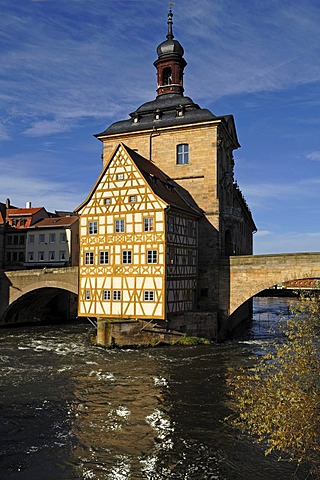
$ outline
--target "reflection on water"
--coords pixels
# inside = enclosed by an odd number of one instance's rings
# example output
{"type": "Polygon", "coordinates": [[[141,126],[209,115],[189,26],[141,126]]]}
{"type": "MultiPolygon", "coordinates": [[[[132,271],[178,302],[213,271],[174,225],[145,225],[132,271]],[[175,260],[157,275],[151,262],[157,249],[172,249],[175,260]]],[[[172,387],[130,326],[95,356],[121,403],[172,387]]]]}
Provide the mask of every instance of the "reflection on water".
{"type": "MultiPolygon", "coordinates": [[[[250,366],[255,356],[267,347],[273,335],[255,324],[250,336],[245,339],[219,345],[121,351],[117,350],[109,351],[91,347],[88,339],[93,333],[91,325],[82,323],[64,326],[42,326],[0,330],[0,343],[1,384],[0,393],[0,479],[47,480],[77,480],[81,479],[108,480],[158,480],[179,479],[183,480],[290,479],[294,466],[277,462],[275,458],[265,457],[262,449],[241,436],[225,423],[224,419],[230,412],[225,380],[242,366],[250,366]]],[[[255,315],[274,311],[271,324],[287,306],[284,299],[262,299],[255,303],[255,315]]]]}

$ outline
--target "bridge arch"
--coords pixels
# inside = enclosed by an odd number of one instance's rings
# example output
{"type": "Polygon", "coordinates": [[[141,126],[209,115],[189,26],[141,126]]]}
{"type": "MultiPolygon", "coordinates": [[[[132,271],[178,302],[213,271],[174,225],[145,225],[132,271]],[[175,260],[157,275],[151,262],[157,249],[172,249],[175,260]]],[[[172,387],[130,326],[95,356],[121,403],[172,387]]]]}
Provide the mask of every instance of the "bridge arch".
{"type": "Polygon", "coordinates": [[[78,295],[78,286],[64,281],[58,280],[53,281],[45,281],[43,285],[39,286],[39,282],[32,283],[28,285],[26,285],[21,289],[14,291],[10,297],[10,303],[12,303],[30,292],[33,292],[42,289],[47,288],[63,290],[67,291],[76,295],[78,295]]]}
{"type": "Polygon", "coordinates": [[[70,268],[13,271],[3,272],[0,281],[1,298],[0,311],[0,323],[23,323],[29,319],[32,321],[46,321],[46,315],[53,317],[63,316],[63,311],[65,317],[76,316],[78,288],[78,268],[70,268]]]}
{"type": "Polygon", "coordinates": [[[320,278],[320,253],[302,253],[300,254],[283,254],[261,255],[230,257],[229,272],[229,282],[230,286],[229,295],[229,315],[233,314],[240,306],[260,292],[277,284],[293,280],[308,278],[320,278]]]}
{"type": "Polygon", "coordinates": [[[1,324],[6,325],[43,322],[50,323],[64,322],[77,316],[77,295],[69,290],[55,287],[40,287],[42,288],[30,289],[19,296],[11,302],[1,315],[1,324]]]}

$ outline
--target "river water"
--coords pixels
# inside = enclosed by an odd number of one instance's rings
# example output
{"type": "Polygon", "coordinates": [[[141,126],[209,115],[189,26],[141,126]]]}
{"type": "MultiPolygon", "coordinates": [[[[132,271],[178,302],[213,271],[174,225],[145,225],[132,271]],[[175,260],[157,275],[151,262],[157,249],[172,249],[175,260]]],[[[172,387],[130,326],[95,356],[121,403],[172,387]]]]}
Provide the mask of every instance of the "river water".
{"type": "Polygon", "coordinates": [[[290,479],[295,469],[295,465],[280,462],[273,456],[265,457],[262,448],[232,429],[223,419],[231,413],[226,380],[236,373],[240,367],[247,367],[276,339],[271,329],[281,315],[288,313],[288,299],[275,299],[261,298],[255,300],[253,330],[244,338],[218,345],[132,350],[106,350],[90,346],[90,337],[95,332],[89,323],[8,328],[0,330],[0,479],[39,480],[171,480],[257,480],[290,479]]]}

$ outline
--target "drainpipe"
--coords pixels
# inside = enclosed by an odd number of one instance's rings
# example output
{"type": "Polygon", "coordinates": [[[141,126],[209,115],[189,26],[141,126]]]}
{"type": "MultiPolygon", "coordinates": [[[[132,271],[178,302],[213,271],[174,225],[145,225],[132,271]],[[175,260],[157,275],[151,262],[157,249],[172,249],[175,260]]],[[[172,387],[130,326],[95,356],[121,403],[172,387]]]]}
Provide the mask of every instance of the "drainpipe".
{"type": "Polygon", "coordinates": [[[153,129],[151,133],[150,132],[149,141],[149,160],[152,161],[152,138],[155,136],[159,136],[160,134],[156,129],[156,127],[153,127],[153,129]]]}

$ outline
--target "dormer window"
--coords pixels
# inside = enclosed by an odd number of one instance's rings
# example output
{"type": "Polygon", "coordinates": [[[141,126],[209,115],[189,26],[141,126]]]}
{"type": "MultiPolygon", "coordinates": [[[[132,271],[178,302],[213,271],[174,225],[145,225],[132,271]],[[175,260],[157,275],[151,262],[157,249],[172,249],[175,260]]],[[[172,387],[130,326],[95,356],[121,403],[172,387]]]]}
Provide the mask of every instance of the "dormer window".
{"type": "Polygon", "coordinates": [[[158,108],[155,113],[155,120],[160,120],[162,115],[160,110],[158,108]]]}
{"type": "Polygon", "coordinates": [[[184,107],[181,105],[179,105],[176,109],[176,116],[179,117],[183,117],[184,115],[184,107]]]}
{"type": "Polygon", "coordinates": [[[139,116],[136,112],[133,117],[133,121],[134,123],[138,123],[139,121],[139,116]]]}

